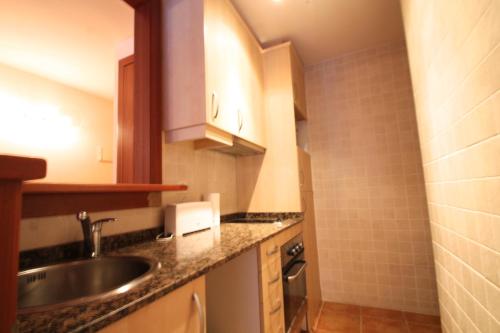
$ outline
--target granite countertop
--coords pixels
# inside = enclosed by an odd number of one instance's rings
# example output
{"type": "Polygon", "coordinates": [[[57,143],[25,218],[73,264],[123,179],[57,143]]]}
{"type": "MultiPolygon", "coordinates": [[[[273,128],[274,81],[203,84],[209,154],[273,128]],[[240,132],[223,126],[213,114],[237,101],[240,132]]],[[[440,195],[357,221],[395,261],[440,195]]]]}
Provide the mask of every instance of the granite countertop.
{"type": "Polygon", "coordinates": [[[19,327],[19,332],[93,332],[98,330],[167,294],[177,288],[217,267],[302,220],[301,218],[296,218],[277,223],[223,223],[218,227],[166,242],[160,242],[152,241],[123,248],[106,254],[109,255],[134,255],[147,257],[161,262],[161,269],[149,280],[123,294],[111,297],[107,299],[76,306],[69,306],[54,310],[30,314],[18,315],[19,327]]]}

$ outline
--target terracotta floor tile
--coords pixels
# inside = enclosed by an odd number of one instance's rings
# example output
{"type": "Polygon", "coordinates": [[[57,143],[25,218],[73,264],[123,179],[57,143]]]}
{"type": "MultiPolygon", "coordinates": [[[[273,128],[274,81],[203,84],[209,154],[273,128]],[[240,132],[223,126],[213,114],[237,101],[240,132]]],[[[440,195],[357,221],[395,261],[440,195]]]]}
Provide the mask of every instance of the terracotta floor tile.
{"type": "Polygon", "coordinates": [[[362,317],[361,322],[361,332],[364,333],[409,333],[407,326],[405,322],[401,320],[393,320],[385,318],[366,316],[367,317],[362,317]]]}
{"type": "Polygon", "coordinates": [[[411,333],[442,333],[441,326],[431,325],[426,325],[414,323],[408,323],[409,331],[411,333]]]}
{"type": "Polygon", "coordinates": [[[393,310],[383,309],[368,307],[361,307],[361,316],[363,317],[368,316],[372,317],[383,318],[402,321],[404,320],[403,313],[400,311],[393,310]]]}
{"type": "Polygon", "coordinates": [[[314,333],[417,333],[441,333],[440,320],[438,316],[427,315],[375,308],[329,302],[325,302],[319,320],[317,329],[314,333]]]}
{"type": "Polygon", "coordinates": [[[436,316],[413,313],[404,312],[404,316],[405,318],[408,322],[425,324],[432,325],[440,325],[440,317],[436,316]]]}
{"type": "Polygon", "coordinates": [[[318,331],[322,330],[334,333],[360,333],[360,319],[359,315],[355,315],[347,313],[337,312],[322,312],[318,325],[318,331]]]}
{"type": "Polygon", "coordinates": [[[325,302],[323,306],[323,311],[326,313],[333,312],[350,313],[348,314],[359,315],[360,313],[360,307],[356,305],[342,304],[341,303],[325,302]]]}

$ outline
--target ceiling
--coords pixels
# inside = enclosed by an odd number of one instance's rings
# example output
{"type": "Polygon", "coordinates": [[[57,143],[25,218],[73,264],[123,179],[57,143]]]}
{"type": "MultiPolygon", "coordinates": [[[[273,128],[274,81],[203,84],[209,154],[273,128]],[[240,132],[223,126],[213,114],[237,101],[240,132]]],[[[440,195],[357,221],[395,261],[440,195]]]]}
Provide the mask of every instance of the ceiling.
{"type": "MultiPolygon", "coordinates": [[[[133,10],[121,0],[0,0],[0,62],[108,98],[113,98],[118,45],[133,36],[133,10]]],[[[261,43],[267,46],[286,40],[292,40],[306,65],[314,64],[343,53],[368,47],[387,42],[404,40],[404,36],[399,4],[398,0],[232,0],[261,43]]]]}
{"type": "Polygon", "coordinates": [[[109,98],[113,97],[114,93],[117,53],[118,44],[133,36],[134,10],[121,0],[0,0],[0,62],[59,82],[109,98]]]}
{"type": "Polygon", "coordinates": [[[248,23],[258,39],[265,47],[282,41],[289,40],[293,42],[306,65],[314,64],[338,55],[344,53],[369,47],[388,42],[403,41],[404,35],[399,0],[232,0],[234,5],[248,23]]]}

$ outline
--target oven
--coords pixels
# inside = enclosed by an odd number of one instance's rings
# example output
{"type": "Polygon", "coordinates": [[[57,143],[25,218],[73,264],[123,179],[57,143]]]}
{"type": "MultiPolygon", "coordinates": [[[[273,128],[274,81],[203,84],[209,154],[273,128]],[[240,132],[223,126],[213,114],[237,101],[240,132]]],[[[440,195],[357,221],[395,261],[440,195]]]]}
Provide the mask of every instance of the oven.
{"type": "Polygon", "coordinates": [[[285,325],[285,332],[289,332],[290,328],[301,324],[300,322],[295,324],[295,321],[302,321],[305,315],[306,299],[306,274],[305,269],[307,264],[304,258],[304,247],[301,233],[281,246],[281,257],[283,282],[285,325]]]}

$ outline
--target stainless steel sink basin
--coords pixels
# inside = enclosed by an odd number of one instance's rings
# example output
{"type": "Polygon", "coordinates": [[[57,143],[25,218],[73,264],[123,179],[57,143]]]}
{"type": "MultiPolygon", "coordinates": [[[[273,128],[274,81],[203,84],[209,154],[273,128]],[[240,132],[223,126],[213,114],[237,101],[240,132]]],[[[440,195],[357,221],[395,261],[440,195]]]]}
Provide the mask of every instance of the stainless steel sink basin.
{"type": "Polygon", "coordinates": [[[127,256],[110,256],[108,257],[100,257],[95,259],[81,260],[27,270],[18,274],[18,313],[25,313],[48,310],[67,305],[76,305],[125,292],[140,283],[152,277],[153,273],[160,267],[159,263],[143,257],[127,256]]]}

